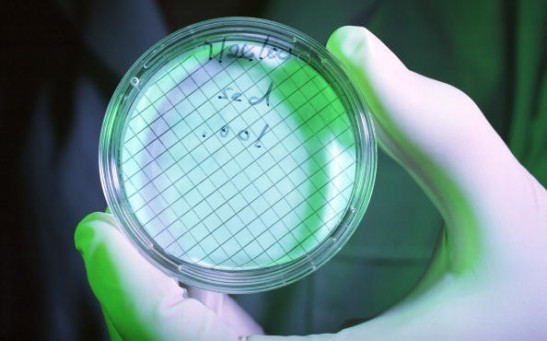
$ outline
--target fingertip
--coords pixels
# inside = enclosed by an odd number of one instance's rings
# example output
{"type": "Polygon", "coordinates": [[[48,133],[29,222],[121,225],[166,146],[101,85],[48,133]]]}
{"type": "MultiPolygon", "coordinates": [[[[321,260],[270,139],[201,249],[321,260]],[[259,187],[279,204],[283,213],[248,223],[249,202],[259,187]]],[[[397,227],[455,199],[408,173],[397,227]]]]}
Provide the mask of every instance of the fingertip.
{"type": "MultiPolygon", "coordinates": [[[[353,26],[343,26],[334,31],[331,35],[327,43],[327,49],[340,59],[342,63],[351,68],[356,68],[360,71],[371,72],[371,67],[377,67],[383,69],[393,69],[397,71],[408,70],[399,58],[374,34],[365,27],[353,26]]],[[[386,74],[385,70],[381,73],[386,74]]]]}
{"type": "Polygon", "coordinates": [[[365,42],[368,30],[364,27],[352,26],[342,26],[334,31],[329,38],[326,45],[328,50],[334,53],[337,53],[343,55],[351,55],[355,52],[362,48],[367,44],[365,42]]]}
{"type": "Polygon", "coordinates": [[[76,249],[83,257],[94,239],[96,239],[98,231],[102,222],[110,226],[115,229],[115,223],[113,220],[111,215],[106,213],[100,212],[93,212],[84,217],[77,226],[74,235],[74,241],[76,249]]]}

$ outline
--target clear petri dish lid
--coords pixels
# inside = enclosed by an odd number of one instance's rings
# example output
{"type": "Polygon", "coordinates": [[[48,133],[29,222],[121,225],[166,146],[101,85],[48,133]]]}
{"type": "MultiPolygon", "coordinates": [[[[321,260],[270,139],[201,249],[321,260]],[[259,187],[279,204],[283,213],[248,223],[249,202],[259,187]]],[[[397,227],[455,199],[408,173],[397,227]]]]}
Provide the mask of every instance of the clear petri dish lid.
{"type": "Polygon", "coordinates": [[[102,128],[99,150],[99,165],[102,185],[108,205],[124,233],[146,258],[170,276],[186,284],[210,290],[231,293],[248,293],[273,289],[293,282],[314,271],[337,253],[360,223],[371,196],[376,168],[376,146],[372,124],[367,107],[348,76],[334,57],[319,43],[293,28],[268,20],[236,17],[209,20],[182,29],[166,37],[141,56],[123,77],[109,104],[102,128]]]}

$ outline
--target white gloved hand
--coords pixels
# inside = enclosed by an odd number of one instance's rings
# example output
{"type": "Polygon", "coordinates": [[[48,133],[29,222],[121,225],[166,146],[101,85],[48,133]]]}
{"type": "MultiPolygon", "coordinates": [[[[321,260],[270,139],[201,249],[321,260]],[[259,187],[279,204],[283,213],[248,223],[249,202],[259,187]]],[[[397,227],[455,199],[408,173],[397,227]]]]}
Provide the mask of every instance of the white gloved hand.
{"type": "Polygon", "coordinates": [[[252,335],[249,341],[301,340],[547,340],[547,200],[547,192],[516,160],[471,99],[455,88],[411,72],[373,35],[364,28],[346,27],[335,31],[327,46],[347,67],[372,109],[381,147],[411,173],[443,215],[446,223],[446,233],[429,271],[419,285],[404,301],[371,321],[346,329],[337,334],[312,335],[301,337],[282,337],[255,335],[261,330],[228,296],[203,292],[201,300],[183,298],[177,284],[146,262],[117,230],[110,216],[105,214],[92,214],[80,224],[76,233],[76,244],[83,256],[92,288],[103,308],[112,332],[129,339],[179,340],[229,340],[241,335],[252,335]]]}
{"type": "Polygon", "coordinates": [[[115,340],[170,340],[225,341],[238,340],[239,336],[263,333],[261,329],[228,295],[210,292],[194,288],[180,288],[177,283],[144,259],[116,227],[116,223],[111,215],[106,213],[91,213],[78,225],[75,235],[76,246],[84,260],[90,285],[101,305],[111,338],[115,340]]]}
{"type": "MultiPolygon", "coordinates": [[[[333,335],[307,336],[305,340],[496,340],[547,340],[547,191],[519,163],[486,120],[480,110],[468,96],[451,86],[425,77],[408,70],[386,46],[365,28],[343,27],[332,35],[327,46],[345,65],[372,109],[380,146],[413,176],[441,213],[445,221],[445,234],[427,274],[409,296],[390,310],[371,320],[333,335]]],[[[278,340],[270,337],[257,336],[251,341],[278,340]]]]}

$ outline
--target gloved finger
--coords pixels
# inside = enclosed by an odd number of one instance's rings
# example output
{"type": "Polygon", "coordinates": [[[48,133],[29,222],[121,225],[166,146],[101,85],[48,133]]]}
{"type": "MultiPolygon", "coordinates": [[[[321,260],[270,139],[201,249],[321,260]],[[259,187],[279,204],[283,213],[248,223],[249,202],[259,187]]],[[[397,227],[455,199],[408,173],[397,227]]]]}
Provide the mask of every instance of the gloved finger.
{"type": "Polygon", "coordinates": [[[419,183],[440,211],[447,224],[450,267],[454,270],[469,268],[480,260],[485,261],[493,255],[498,259],[520,253],[523,244],[534,247],[534,238],[541,230],[541,219],[539,209],[531,213],[529,207],[537,205],[533,197],[545,203],[545,191],[516,160],[475,104],[468,96],[451,86],[425,77],[408,70],[403,64],[382,42],[366,29],[359,27],[344,27],[337,30],[330,38],[327,47],[344,64],[363,94],[372,110],[380,144],[384,150],[404,166],[419,183]]]}
{"type": "Polygon", "coordinates": [[[172,280],[144,259],[115,226],[115,222],[110,214],[103,213],[92,213],[78,225],[75,235],[75,243],[84,260],[90,285],[106,314],[123,339],[151,340],[237,340],[240,333],[223,321],[212,311],[195,299],[183,297],[183,290],[172,280]]]}
{"type": "MultiPolygon", "coordinates": [[[[229,296],[224,294],[200,289],[195,287],[187,286],[182,283],[178,284],[186,290],[187,290],[187,297],[196,299],[197,300],[214,312],[223,320],[237,330],[246,335],[250,335],[263,334],[262,328],[229,296]]],[[[111,213],[110,208],[106,207],[105,213],[111,213]]],[[[110,319],[105,316],[108,325],[109,320],[110,319]]]]}
{"type": "MultiPolygon", "coordinates": [[[[220,293],[205,290],[189,286],[179,282],[178,285],[186,290],[186,296],[197,300],[227,321],[238,330],[245,331],[248,335],[255,334],[262,334],[263,332],[261,328],[232,298],[227,295],[220,293]]],[[[110,214],[111,210],[107,206],[105,213],[110,214]]]]}

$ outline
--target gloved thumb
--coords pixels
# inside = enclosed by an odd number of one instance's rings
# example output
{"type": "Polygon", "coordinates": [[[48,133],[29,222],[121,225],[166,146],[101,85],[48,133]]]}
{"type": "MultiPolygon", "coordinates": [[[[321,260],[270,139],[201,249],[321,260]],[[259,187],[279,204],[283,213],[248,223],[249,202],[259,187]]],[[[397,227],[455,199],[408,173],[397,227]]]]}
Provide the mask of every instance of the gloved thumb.
{"type": "Polygon", "coordinates": [[[450,271],[459,272],[475,268],[480,263],[489,263],[489,268],[502,269],[508,264],[514,265],[529,258],[513,255],[522,255],[522,246],[526,245],[528,252],[539,252],[545,248],[545,238],[533,238],[545,228],[545,211],[539,208],[547,206],[547,199],[543,187],[520,165],[471,99],[459,90],[451,86],[428,78],[408,70],[398,58],[377,38],[363,27],[344,27],[337,30],[330,38],[327,47],[345,66],[371,108],[381,147],[411,173],[439,210],[446,221],[449,265],[450,271]]]}

